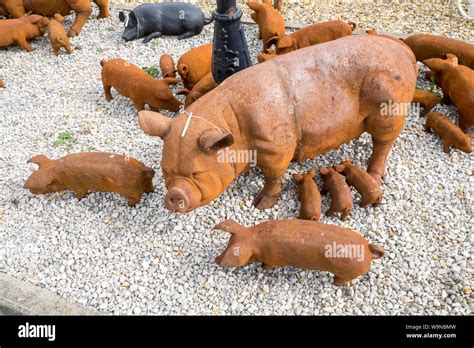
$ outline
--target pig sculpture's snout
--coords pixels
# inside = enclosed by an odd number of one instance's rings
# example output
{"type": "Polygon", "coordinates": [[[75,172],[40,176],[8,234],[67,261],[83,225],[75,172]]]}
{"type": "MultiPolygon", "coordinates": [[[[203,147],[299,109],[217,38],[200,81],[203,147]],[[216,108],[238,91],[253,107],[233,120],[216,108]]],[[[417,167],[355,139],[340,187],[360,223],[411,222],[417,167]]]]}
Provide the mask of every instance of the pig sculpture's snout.
{"type": "Polygon", "coordinates": [[[198,207],[199,205],[201,194],[196,188],[192,188],[190,184],[185,183],[180,185],[174,186],[169,189],[165,197],[165,205],[168,210],[175,212],[186,213],[198,207]]]}
{"type": "Polygon", "coordinates": [[[130,32],[127,32],[127,31],[122,35],[122,39],[126,42],[127,42],[137,39],[137,36],[130,32]]]}

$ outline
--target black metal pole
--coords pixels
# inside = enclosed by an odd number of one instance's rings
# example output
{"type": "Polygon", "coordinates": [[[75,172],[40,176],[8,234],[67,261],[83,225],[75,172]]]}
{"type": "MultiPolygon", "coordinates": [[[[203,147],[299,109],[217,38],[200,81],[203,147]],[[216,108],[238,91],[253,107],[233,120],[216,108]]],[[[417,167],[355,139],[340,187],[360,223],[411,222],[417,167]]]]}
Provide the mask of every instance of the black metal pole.
{"type": "Polygon", "coordinates": [[[228,77],[237,72],[251,66],[251,61],[242,24],[241,23],[242,11],[236,5],[236,0],[217,0],[217,9],[213,12],[214,26],[213,56],[212,61],[212,76],[218,85],[228,77]]]}

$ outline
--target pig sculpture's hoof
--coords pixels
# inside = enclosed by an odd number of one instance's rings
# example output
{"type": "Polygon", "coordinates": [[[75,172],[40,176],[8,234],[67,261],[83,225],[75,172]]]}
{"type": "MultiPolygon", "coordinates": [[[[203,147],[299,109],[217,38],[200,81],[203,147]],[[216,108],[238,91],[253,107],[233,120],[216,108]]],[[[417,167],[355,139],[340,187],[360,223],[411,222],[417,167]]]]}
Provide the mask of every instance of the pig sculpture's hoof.
{"type": "Polygon", "coordinates": [[[68,34],[69,39],[70,38],[73,38],[78,36],[78,32],[75,32],[77,31],[71,29],[68,34]]]}
{"type": "Polygon", "coordinates": [[[278,203],[278,201],[279,195],[275,196],[271,196],[260,193],[256,198],[254,201],[254,205],[257,209],[261,210],[265,210],[271,208],[276,204],[278,203]]]}

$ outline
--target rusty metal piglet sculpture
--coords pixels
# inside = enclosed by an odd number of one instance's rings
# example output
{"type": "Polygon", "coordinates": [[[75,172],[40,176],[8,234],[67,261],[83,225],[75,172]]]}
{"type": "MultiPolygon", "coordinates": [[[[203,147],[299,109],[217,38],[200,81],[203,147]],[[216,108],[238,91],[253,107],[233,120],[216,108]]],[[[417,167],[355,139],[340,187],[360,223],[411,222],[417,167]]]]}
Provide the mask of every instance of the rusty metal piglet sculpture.
{"type": "Polygon", "coordinates": [[[174,61],[172,56],[168,54],[163,54],[160,58],[159,64],[162,74],[163,78],[175,78],[176,76],[176,72],[177,72],[174,61]]]}
{"type": "Polygon", "coordinates": [[[313,179],[316,174],[315,169],[310,169],[307,173],[303,174],[292,174],[294,180],[298,182],[300,186],[299,191],[299,197],[301,204],[299,215],[298,219],[307,219],[317,221],[319,221],[320,217],[321,209],[321,197],[317,186],[313,179]]]}
{"type": "Polygon", "coordinates": [[[443,151],[449,154],[451,150],[450,147],[452,146],[457,149],[466,153],[472,153],[472,147],[471,140],[474,134],[464,134],[460,128],[449,120],[445,115],[439,112],[433,112],[428,114],[425,126],[425,130],[428,132],[433,132],[441,137],[443,145],[443,151]]]}
{"type": "Polygon", "coordinates": [[[206,44],[192,49],[183,54],[179,59],[177,63],[177,70],[183,82],[184,88],[190,90],[205,76],[211,71],[212,53],[212,44],[206,44]]]}
{"type": "Polygon", "coordinates": [[[55,14],[53,18],[49,20],[47,32],[48,32],[48,37],[50,41],[55,55],[58,55],[61,47],[65,48],[68,54],[72,54],[72,48],[64,27],[62,23],[64,21],[64,17],[59,14],[55,14]]]}
{"type": "Polygon", "coordinates": [[[27,51],[31,52],[35,49],[30,45],[28,41],[43,36],[47,28],[49,22],[48,18],[38,15],[25,15],[17,19],[12,19],[0,20],[0,47],[5,47],[16,44],[27,51]]]}
{"type": "Polygon", "coordinates": [[[179,110],[182,103],[175,98],[172,91],[168,86],[182,81],[177,78],[167,78],[160,80],[154,78],[145,72],[139,67],[125,60],[116,58],[118,59],[105,60],[101,61],[102,69],[102,79],[105,96],[108,101],[112,101],[111,87],[115,88],[120,94],[131,99],[138,112],[144,110],[147,103],[151,109],[157,111],[161,108],[175,112],[179,110]]]}
{"type": "Polygon", "coordinates": [[[328,271],[334,274],[334,285],[343,285],[367,273],[371,269],[372,260],[381,258],[385,252],[383,247],[375,244],[370,244],[357,232],[334,225],[329,225],[314,221],[313,220],[278,220],[268,221],[252,227],[246,228],[232,220],[228,220],[218,224],[213,228],[231,233],[232,235],[225,250],[216,259],[216,263],[222,267],[241,267],[247,264],[259,262],[267,269],[275,267],[292,266],[312,270],[328,271]]]}
{"type": "Polygon", "coordinates": [[[149,193],[154,191],[152,180],[155,173],[153,169],[146,166],[137,160],[127,156],[113,154],[109,153],[89,152],[68,155],[57,160],[52,160],[43,155],[39,155],[30,159],[27,163],[34,163],[39,165],[39,169],[30,175],[23,187],[35,194],[44,194],[67,190],[73,191],[79,200],[84,198],[88,191],[109,192],[115,192],[127,198],[129,206],[134,206],[139,202],[143,192],[149,193]]]}
{"type": "Polygon", "coordinates": [[[348,185],[343,176],[339,174],[336,170],[330,167],[321,167],[320,172],[324,181],[324,186],[322,192],[324,194],[329,192],[331,197],[331,205],[325,215],[329,217],[340,211],[342,221],[348,220],[347,219],[351,210],[352,210],[353,204],[352,194],[348,185]]]}

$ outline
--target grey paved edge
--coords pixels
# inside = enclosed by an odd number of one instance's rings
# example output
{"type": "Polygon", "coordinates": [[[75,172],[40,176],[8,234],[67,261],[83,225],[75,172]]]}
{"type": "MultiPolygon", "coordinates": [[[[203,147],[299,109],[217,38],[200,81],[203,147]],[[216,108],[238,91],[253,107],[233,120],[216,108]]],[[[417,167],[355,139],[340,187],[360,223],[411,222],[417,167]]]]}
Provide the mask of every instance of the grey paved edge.
{"type": "Polygon", "coordinates": [[[94,309],[70,302],[47,290],[34,285],[30,283],[16,278],[0,272],[0,315],[96,315],[101,314],[94,309]]]}

